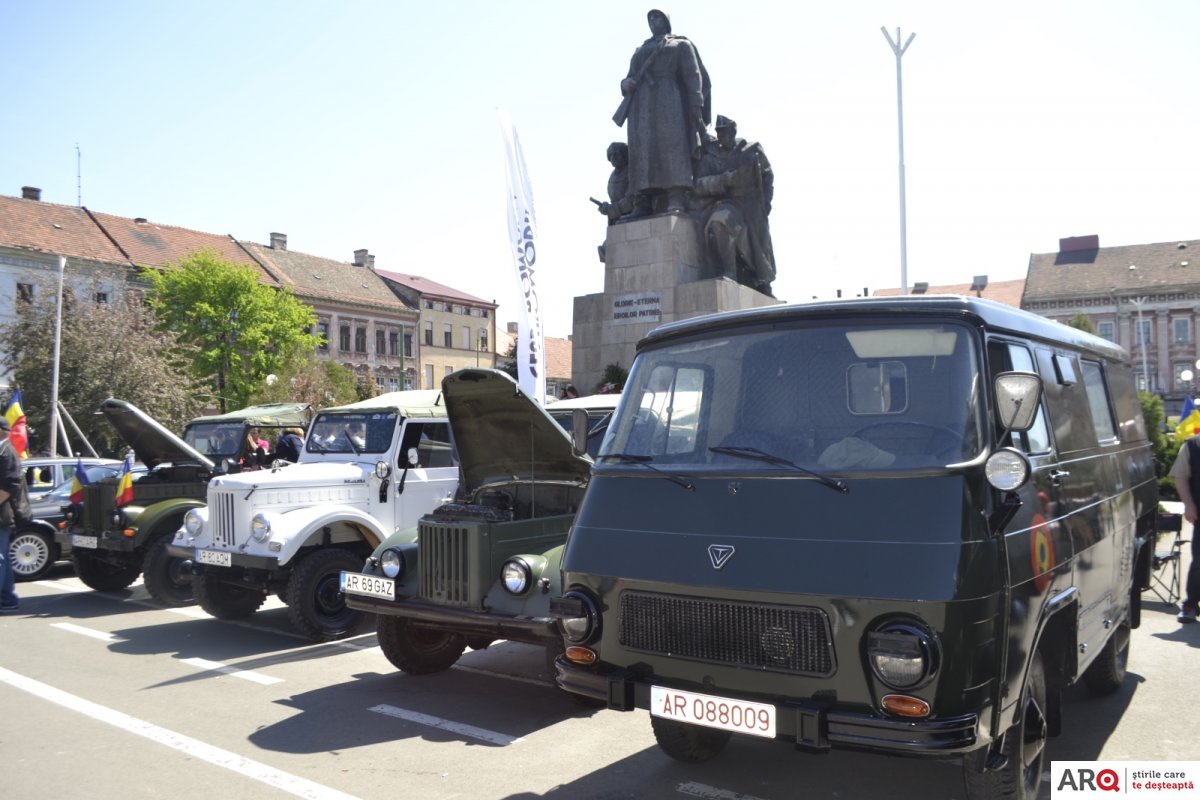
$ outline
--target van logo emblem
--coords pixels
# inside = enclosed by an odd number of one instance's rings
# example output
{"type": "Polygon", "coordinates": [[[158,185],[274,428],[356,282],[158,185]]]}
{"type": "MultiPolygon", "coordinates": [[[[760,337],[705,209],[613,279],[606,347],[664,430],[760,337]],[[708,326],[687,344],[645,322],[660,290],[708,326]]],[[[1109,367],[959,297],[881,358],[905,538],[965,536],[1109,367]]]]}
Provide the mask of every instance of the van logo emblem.
{"type": "Polygon", "coordinates": [[[708,552],[713,568],[719,570],[723,568],[735,552],[735,548],[727,545],[709,545],[708,552]]]}

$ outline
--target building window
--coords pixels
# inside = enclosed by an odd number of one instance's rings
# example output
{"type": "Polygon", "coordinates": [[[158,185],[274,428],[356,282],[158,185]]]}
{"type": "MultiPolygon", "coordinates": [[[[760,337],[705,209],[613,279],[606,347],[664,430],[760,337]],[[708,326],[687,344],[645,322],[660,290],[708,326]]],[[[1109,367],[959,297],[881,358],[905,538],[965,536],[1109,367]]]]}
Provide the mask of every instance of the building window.
{"type": "Polygon", "coordinates": [[[412,335],[405,331],[404,338],[404,353],[405,357],[409,358],[413,357],[413,342],[412,335]]]}
{"type": "Polygon", "coordinates": [[[462,326],[462,345],[463,349],[468,350],[472,349],[471,334],[471,330],[469,326],[462,326]]]}
{"type": "Polygon", "coordinates": [[[433,341],[432,322],[427,320],[424,324],[424,344],[431,346],[433,345],[433,341]]]}
{"type": "Polygon", "coordinates": [[[479,350],[482,352],[489,352],[488,328],[479,328],[479,350]]]}
{"type": "Polygon", "coordinates": [[[400,390],[400,382],[399,378],[395,376],[388,377],[388,390],[394,392],[400,390]]]}
{"type": "Polygon", "coordinates": [[[425,388],[427,389],[431,389],[435,388],[433,381],[433,364],[427,364],[424,366],[425,388]]]}
{"type": "Polygon", "coordinates": [[[393,356],[399,356],[399,337],[400,335],[398,331],[393,330],[388,332],[388,355],[393,356]]]}
{"type": "Polygon", "coordinates": [[[378,392],[382,393],[386,391],[385,384],[385,379],[381,376],[376,376],[375,381],[378,392]]]}
{"type": "Polygon", "coordinates": [[[317,334],[319,338],[318,349],[322,351],[328,351],[329,347],[329,323],[326,321],[319,321],[317,325],[317,334]]]}
{"type": "Polygon", "coordinates": [[[451,366],[446,366],[445,369],[445,376],[448,376],[452,374],[455,370],[455,368],[451,366]]]}
{"type": "Polygon", "coordinates": [[[355,352],[365,354],[367,351],[367,332],[365,326],[360,326],[356,328],[355,337],[355,352]]]}
{"type": "Polygon", "coordinates": [[[340,326],[340,330],[339,349],[344,352],[350,351],[351,347],[351,339],[350,326],[345,324],[340,326]]]}
{"type": "Polygon", "coordinates": [[[108,304],[108,292],[96,292],[94,295],[94,301],[98,304],[108,304]]]}
{"type": "Polygon", "coordinates": [[[480,313],[479,315],[483,318],[487,318],[489,313],[487,309],[480,308],[480,313]]]}
{"type": "Polygon", "coordinates": [[[434,304],[432,300],[427,300],[426,299],[425,304],[426,309],[431,310],[435,309],[434,308],[434,304]]]}
{"type": "Polygon", "coordinates": [[[1188,318],[1177,318],[1173,320],[1173,344],[1188,344],[1190,341],[1190,327],[1188,318]]]}
{"type": "Polygon", "coordinates": [[[452,335],[452,325],[448,323],[444,324],[443,339],[443,346],[447,348],[453,348],[452,335]]]}
{"type": "Polygon", "coordinates": [[[376,345],[376,355],[386,355],[386,332],[381,329],[376,329],[375,333],[376,345]]]}
{"type": "Polygon", "coordinates": [[[1175,391],[1182,391],[1190,388],[1194,379],[1190,380],[1184,380],[1181,374],[1185,371],[1194,372],[1192,365],[1186,362],[1178,363],[1173,364],[1174,378],[1173,386],[1175,391]]]}
{"type": "Polygon", "coordinates": [[[17,299],[20,303],[31,304],[34,298],[34,286],[30,283],[22,283],[18,282],[16,285],[17,289],[17,299]]]}
{"type": "Polygon", "coordinates": [[[1097,326],[1099,336],[1109,341],[1115,341],[1114,336],[1114,324],[1111,322],[1099,322],[1097,326]]]}
{"type": "Polygon", "coordinates": [[[1148,320],[1143,320],[1134,327],[1137,332],[1136,344],[1149,346],[1153,344],[1151,333],[1152,327],[1152,321],[1148,320]]]}

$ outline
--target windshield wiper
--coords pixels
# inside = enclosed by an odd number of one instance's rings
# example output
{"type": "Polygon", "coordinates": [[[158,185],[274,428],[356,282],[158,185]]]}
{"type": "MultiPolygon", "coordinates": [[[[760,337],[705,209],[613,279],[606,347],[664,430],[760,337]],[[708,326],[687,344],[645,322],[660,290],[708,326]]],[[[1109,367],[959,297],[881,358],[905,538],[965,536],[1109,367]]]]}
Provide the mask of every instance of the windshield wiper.
{"type": "Polygon", "coordinates": [[[652,457],[647,455],[633,455],[620,453],[600,455],[600,458],[605,459],[611,458],[620,460],[627,463],[634,463],[642,466],[661,475],[665,478],[689,491],[695,491],[694,484],[675,475],[666,472],[648,463],[652,457]]]}
{"type": "Polygon", "coordinates": [[[757,460],[769,463],[788,467],[815,478],[824,485],[843,494],[847,494],[850,490],[845,482],[808,469],[781,457],[769,454],[753,447],[733,446],[718,446],[709,448],[710,452],[757,460]]]}

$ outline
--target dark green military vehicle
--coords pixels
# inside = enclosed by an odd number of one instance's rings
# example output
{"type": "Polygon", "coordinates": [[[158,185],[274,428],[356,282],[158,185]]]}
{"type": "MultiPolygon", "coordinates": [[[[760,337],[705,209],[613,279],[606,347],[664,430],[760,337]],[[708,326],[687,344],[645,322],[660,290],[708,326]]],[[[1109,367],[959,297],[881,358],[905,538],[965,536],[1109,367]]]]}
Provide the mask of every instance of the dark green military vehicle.
{"type": "Polygon", "coordinates": [[[658,743],[669,756],[690,762],[714,757],[734,733],[788,741],[802,750],[863,749],[885,754],[961,758],[968,797],[1036,798],[1044,769],[1046,737],[1068,729],[1060,694],[1079,680],[1096,693],[1114,692],[1125,679],[1131,628],[1137,625],[1158,515],[1154,466],[1128,355],[1113,343],[1017,309],[974,298],[913,296],[774,307],[687,320],[660,327],[642,341],[561,559],[564,594],[553,602],[566,649],[556,662],[559,686],[624,711],[647,708],[658,743]]]}
{"type": "Polygon", "coordinates": [[[305,427],[311,414],[304,404],[274,404],[251,407],[224,415],[201,417],[189,422],[181,439],[129,402],[109,398],[100,410],[148,470],[133,483],[133,501],[118,508],[116,500],[117,477],[85,486],[83,503],[65,506],[65,528],[57,534],[69,546],[76,574],[88,587],[105,592],[125,588],[142,575],[147,591],[161,603],[174,606],[193,602],[191,579],[186,560],[171,555],[165,550],[179,528],[186,510],[205,505],[208,480],[214,475],[258,467],[270,458],[249,451],[248,434],[253,427],[265,432],[286,427],[305,427]]]}

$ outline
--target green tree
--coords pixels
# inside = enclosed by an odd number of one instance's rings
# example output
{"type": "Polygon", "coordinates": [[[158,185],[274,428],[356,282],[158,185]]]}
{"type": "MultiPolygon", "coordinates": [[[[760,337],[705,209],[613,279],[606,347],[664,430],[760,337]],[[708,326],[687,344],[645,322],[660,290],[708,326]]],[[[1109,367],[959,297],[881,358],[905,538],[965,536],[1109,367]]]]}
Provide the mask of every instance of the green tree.
{"type": "Polygon", "coordinates": [[[263,387],[267,374],[276,374],[301,353],[315,349],[319,337],[307,332],[316,325],[315,312],[295,298],[288,286],[277,290],[259,283],[261,272],[251,264],[236,265],[221,259],[215,251],[206,249],[195,252],[162,269],[143,269],[142,274],[151,287],[146,302],[155,310],[165,329],[177,332],[181,341],[194,347],[191,357],[192,375],[211,386],[222,412],[247,406],[251,397],[263,387]]]}
{"type": "Polygon", "coordinates": [[[1087,315],[1081,312],[1077,312],[1066,324],[1069,326],[1086,332],[1095,335],[1096,331],[1087,315]]]}
{"type": "Polygon", "coordinates": [[[604,392],[606,386],[612,386],[608,391],[615,393],[621,392],[628,377],[628,372],[617,363],[611,363],[606,366],[600,382],[596,388],[596,392],[604,392]]]}
{"type": "MultiPolygon", "coordinates": [[[[161,329],[154,314],[122,280],[104,285],[109,302],[96,302],[98,283],[64,289],[59,360],[58,398],[94,449],[102,455],[121,456],[127,447],[104,417],[94,413],[105,399],[114,397],[131,402],[176,433],[201,411],[188,369],[190,349],[171,331],[161,329]]],[[[57,311],[57,282],[38,281],[31,303],[19,303],[16,321],[0,328],[0,358],[10,373],[11,382],[20,387],[31,436],[30,452],[39,452],[49,447],[49,420],[55,322],[57,311]]],[[[86,452],[70,424],[66,424],[73,452],[86,452]]],[[[57,439],[60,454],[67,452],[61,431],[57,439]]]]}
{"type": "Polygon", "coordinates": [[[514,381],[519,381],[516,346],[517,348],[517,339],[514,337],[506,351],[497,361],[496,368],[512,377],[514,381]]]}
{"type": "Polygon", "coordinates": [[[352,403],[360,399],[355,374],[352,369],[331,360],[321,359],[315,353],[309,352],[298,356],[264,381],[262,386],[249,398],[249,404],[285,402],[302,402],[311,405],[314,411],[324,408],[352,403]]]}

